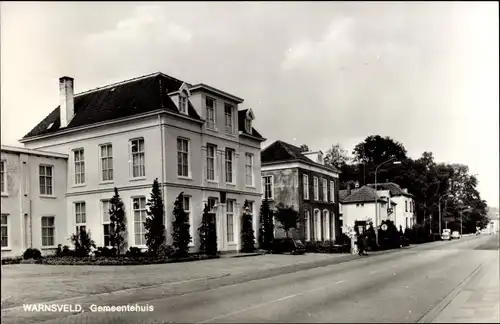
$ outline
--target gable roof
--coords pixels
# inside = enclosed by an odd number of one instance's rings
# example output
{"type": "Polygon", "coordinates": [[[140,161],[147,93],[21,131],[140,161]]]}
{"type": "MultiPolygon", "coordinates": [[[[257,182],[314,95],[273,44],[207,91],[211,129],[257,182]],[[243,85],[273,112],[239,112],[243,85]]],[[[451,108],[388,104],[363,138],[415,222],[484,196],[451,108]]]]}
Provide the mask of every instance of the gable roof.
{"type": "MultiPolygon", "coordinates": [[[[375,189],[372,188],[367,186],[363,186],[355,191],[351,191],[350,195],[344,198],[345,199],[341,202],[344,204],[350,203],[369,202],[374,202],[377,196],[376,195],[375,189]]],[[[384,199],[378,198],[379,203],[380,202],[388,202],[384,199]]]]}
{"type": "Polygon", "coordinates": [[[243,134],[250,135],[258,138],[264,140],[264,139],[260,133],[253,127],[252,128],[252,133],[248,133],[245,128],[245,121],[247,114],[249,111],[249,109],[238,110],[238,130],[243,134]]]}
{"type": "Polygon", "coordinates": [[[300,148],[291,144],[278,140],[273,143],[266,148],[261,152],[261,164],[264,165],[273,163],[278,162],[300,162],[315,166],[332,172],[340,173],[340,171],[336,168],[318,163],[303,155],[300,148]]]}
{"type": "MultiPolygon", "coordinates": [[[[377,186],[378,190],[389,190],[392,197],[393,196],[400,196],[413,197],[415,196],[410,193],[404,192],[400,186],[398,184],[390,182],[385,182],[387,183],[377,183],[377,186]]],[[[375,184],[367,184],[367,186],[372,187],[370,188],[375,188],[375,184]]]]}

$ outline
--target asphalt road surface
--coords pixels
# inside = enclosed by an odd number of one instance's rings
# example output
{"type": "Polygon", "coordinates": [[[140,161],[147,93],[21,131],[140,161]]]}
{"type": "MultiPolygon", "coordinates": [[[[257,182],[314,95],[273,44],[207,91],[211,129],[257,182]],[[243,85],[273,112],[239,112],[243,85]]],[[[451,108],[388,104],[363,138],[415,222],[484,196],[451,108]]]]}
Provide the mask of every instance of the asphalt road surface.
{"type": "MultiPolygon", "coordinates": [[[[149,300],[137,304],[144,306],[153,306],[155,310],[148,312],[84,312],[76,315],[62,314],[56,321],[51,319],[50,323],[212,323],[287,322],[301,323],[310,322],[417,322],[453,290],[482,266],[490,262],[492,253],[499,253],[499,235],[480,235],[449,242],[439,242],[421,245],[395,253],[373,255],[339,264],[311,269],[182,295],[149,300]]],[[[134,305],[140,296],[130,296],[129,304],[134,305]]]]}

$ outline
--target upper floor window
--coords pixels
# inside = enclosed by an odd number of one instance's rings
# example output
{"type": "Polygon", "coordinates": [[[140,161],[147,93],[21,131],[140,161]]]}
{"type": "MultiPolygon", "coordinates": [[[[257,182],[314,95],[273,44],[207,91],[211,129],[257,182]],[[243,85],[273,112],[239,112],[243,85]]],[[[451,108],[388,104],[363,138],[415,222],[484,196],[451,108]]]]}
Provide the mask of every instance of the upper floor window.
{"type": "Polygon", "coordinates": [[[309,199],[309,179],[308,175],[304,174],[303,177],[303,183],[304,199],[307,200],[309,199]]]}
{"type": "Polygon", "coordinates": [[[253,178],[253,154],[249,153],[246,153],[245,156],[245,184],[248,186],[252,186],[254,185],[253,178]]]}
{"type": "Polygon", "coordinates": [[[78,234],[82,231],[86,231],[86,206],[85,202],[76,202],[75,205],[75,218],[76,230],[76,234],[78,234]]]}
{"type": "MultiPolygon", "coordinates": [[[[112,145],[110,144],[105,144],[100,146],[101,171],[101,180],[104,181],[112,181],[113,179],[113,164],[112,145]]],[[[144,142],[142,145],[144,146],[144,142]]]]}
{"type": "Polygon", "coordinates": [[[233,166],[234,154],[234,150],[229,148],[226,148],[225,153],[225,171],[226,183],[233,183],[233,166]]]}
{"type": "Polygon", "coordinates": [[[330,181],[330,200],[331,202],[335,202],[335,185],[334,181],[330,181]]]}
{"type": "Polygon", "coordinates": [[[51,216],[45,216],[41,218],[42,241],[42,246],[45,247],[51,247],[55,246],[55,217],[51,216]]]}
{"type": "Polygon", "coordinates": [[[177,141],[178,172],[178,176],[187,177],[189,176],[189,140],[181,138],[178,138],[177,141]]]}
{"type": "Polygon", "coordinates": [[[51,166],[40,165],[39,168],[39,175],[40,195],[53,195],[53,167],[51,166]]]}
{"type": "Polygon", "coordinates": [[[319,200],[319,181],[317,177],[315,177],[313,178],[314,192],[314,200],[319,200]]]}
{"type": "Polygon", "coordinates": [[[1,193],[6,193],[7,191],[6,166],[6,161],[2,160],[1,162],[0,160],[0,176],[1,186],[0,184],[1,193]]]}
{"type": "Polygon", "coordinates": [[[274,198],[274,185],[273,176],[263,176],[262,179],[263,188],[264,198],[266,198],[270,200],[273,200],[274,198]]]}
{"type": "Polygon", "coordinates": [[[226,134],[233,134],[233,106],[229,104],[225,104],[225,128],[226,134]]]}
{"type": "Polygon", "coordinates": [[[215,180],[215,170],[216,150],[216,146],[212,145],[207,145],[207,179],[212,181],[215,180]]]}
{"type": "Polygon", "coordinates": [[[85,182],[85,167],[84,154],[84,150],[82,147],[81,149],[77,149],[73,151],[74,157],[74,183],[77,184],[84,184],[85,182]]]}
{"type": "Polygon", "coordinates": [[[145,177],[145,146],[144,139],[140,138],[142,139],[137,139],[131,140],[132,167],[132,175],[134,178],[139,177],[145,177]]]}
{"type": "Polygon", "coordinates": [[[181,94],[180,96],[179,94],[179,111],[184,114],[188,113],[187,112],[187,99],[185,95],[181,94]]]}
{"type": "Polygon", "coordinates": [[[146,238],[145,236],[146,232],[144,223],[145,223],[147,215],[146,204],[146,197],[137,197],[133,199],[133,203],[134,225],[134,239],[135,245],[142,246],[146,245],[146,238]]]}
{"type": "Polygon", "coordinates": [[[211,129],[215,129],[216,121],[215,104],[215,100],[211,98],[206,97],[206,114],[207,128],[211,129]]]}
{"type": "Polygon", "coordinates": [[[327,179],[322,179],[323,193],[323,201],[328,201],[328,186],[327,188],[328,183],[327,179]]]}
{"type": "Polygon", "coordinates": [[[245,121],[245,128],[246,132],[251,134],[252,133],[251,131],[252,127],[251,124],[251,120],[250,118],[246,118],[245,121]]]}

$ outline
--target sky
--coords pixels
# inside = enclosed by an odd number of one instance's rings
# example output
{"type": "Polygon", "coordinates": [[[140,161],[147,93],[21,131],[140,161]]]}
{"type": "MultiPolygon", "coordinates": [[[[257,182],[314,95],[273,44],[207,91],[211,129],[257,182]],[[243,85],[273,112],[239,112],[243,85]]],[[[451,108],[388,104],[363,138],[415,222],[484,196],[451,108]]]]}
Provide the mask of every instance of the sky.
{"type": "Polygon", "coordinates": [[[369,135],[388,136],[404,144],[410,157],[417,158],[425,151],[432,151],[437,162],[467,164],[471,174],[478,174],[480,194],[492,206],[499,206],[499,39],[498,2],[379,2],[59,2],[0,2],[1,114],[1,144],[13,145],[59,104],[58,78],[66,75],[74,78],[76,93],[159,71],[190,83],[202,82],[245,99],[240,108],[252,108],[256,116],[254,125],[267,140],[263,147],[279,139],[296,145],[307,144],[310,149],[326,151],[332,144],[340,143],[348,151],[369,135]]]}

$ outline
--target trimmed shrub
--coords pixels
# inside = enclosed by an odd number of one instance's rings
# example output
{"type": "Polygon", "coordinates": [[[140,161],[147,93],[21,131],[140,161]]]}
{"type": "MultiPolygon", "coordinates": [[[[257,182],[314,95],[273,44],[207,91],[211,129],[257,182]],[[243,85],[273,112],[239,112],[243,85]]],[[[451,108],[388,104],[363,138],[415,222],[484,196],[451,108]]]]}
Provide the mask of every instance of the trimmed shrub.
{"type": "Polygon", "coordinates": [[[25,250],[23,254],[23,259],[26,260],[30,259],[34,259],[36,260],[41,259],[41,250],[29,248],[25,250]]]}
{"type": "Polygon", "coordinates": [[[133,247],[130,247],[128,251],[127,251],[125,255],[128,257],[139,257],[144,256],[147,254],[143,252],[142,251],[140,248],[131,246],[133,247]]]}
{"type": "Polygon", "coordinates": [[[173,246],[169,245],[162,244],[157,251],[158,259],[162,259],[164,260],[169,259],[175,254],[175,250],[173,246]]]}
{"type": "Polygon", "coordinates": [[[116,248],[100,247],[99,246],[95,252],[95,256],[98,257],[112,257],[117,255],[117,251],[116,248]]]}
{"type": "Polygon", "coordinates": [[[193,255],[184,258],[172,259],[161,259],[145,255],[138,257],[132,257],[120,255],[111,258],[101,257],[63,257],[59,258],[53,257],[48,257],[36,262],[48,265],[100,265],[102,266],[111,265],[115,266],[120,265],[137,265],[158,264],[169,263],[186,262],[202,260],[219,258],[219,256],[193,255]]]}

